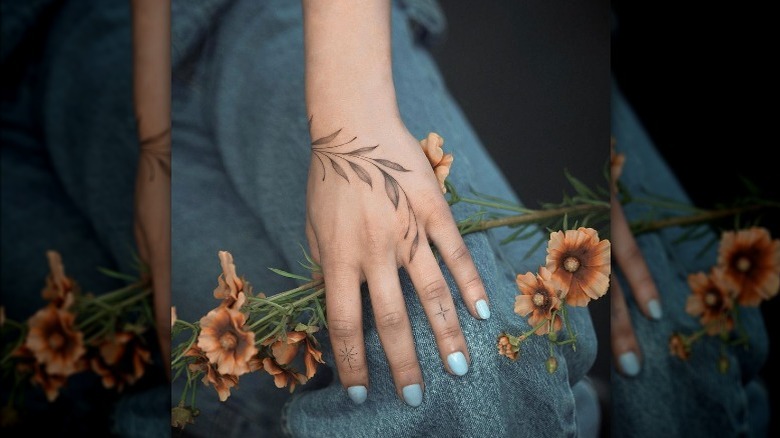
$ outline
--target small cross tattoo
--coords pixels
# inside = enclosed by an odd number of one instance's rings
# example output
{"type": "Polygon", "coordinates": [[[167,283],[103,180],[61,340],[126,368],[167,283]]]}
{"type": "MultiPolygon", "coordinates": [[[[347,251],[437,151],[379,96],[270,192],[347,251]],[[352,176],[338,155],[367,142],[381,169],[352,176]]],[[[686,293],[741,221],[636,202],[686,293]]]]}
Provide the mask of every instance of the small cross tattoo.
{"type": "Polygon", "coordinates": [[[447,312],[451,309],[444,309],[441,303],[439,303],[440,307],[440,311],[436,313],[436,315],[440,315],[446,322],[446,312],[447,312]]]}

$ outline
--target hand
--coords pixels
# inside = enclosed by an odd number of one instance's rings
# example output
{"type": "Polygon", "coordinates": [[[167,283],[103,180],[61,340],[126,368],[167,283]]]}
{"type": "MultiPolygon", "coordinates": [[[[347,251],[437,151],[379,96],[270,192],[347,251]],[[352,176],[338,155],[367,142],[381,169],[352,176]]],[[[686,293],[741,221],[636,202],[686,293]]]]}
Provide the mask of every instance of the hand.
{"type": "Polygon", "coordinates": [[[358,128],[317,122],[316,117],[311,129],[313,141],[307,192],[307,236],[313,256],[322,266],[325,283],[328,327],[334,350],[343,346],[354,354],[336,362],[340,379],[353,401],[360,403],[365,399],[369,382],[363,334],[360,283],[367,281],[373,311],[381,343],[388,359],[398,395],[409,405],[416,406],[421,403],[424,384],[398,275],[399,265],[407,270],[432,328],[445,370],[456,375],[466,374],[470,361],[469,352],[455,312],[453,298],[428,242],[432,241],[454,277],[466,305],[473,316],[487,318],[489,314],[484,286],[456,225],[433,171],[419,144],[400,122],[358,128]]]}
{"type": "MultiPolygon", "coordinates": [[[[625,276],[635,300],[646,317],[656,320],[662,318],[662,311],[656,286],[639,247],[633,235],[621,205],[616,196],[617,189],[613,186],[611,201],[611,225],[613,256],[619,268],[625,276]]],[[[619,282],[614,277],[611,283],[611,344],[614,357],[622,374],[633,377],[639,373],[641,368],[641,351],[632,326],[629,311],[619,282]]],[[[620,166],[612,165],[612,180],[616,182],[620,173],[620,166]]]]}

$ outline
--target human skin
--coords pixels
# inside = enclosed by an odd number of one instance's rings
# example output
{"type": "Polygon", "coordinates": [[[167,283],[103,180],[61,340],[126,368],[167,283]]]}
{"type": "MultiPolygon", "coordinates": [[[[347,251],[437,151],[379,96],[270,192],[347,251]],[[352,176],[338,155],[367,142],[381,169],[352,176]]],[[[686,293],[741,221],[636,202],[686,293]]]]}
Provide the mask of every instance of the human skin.
{"type": "MultiPolygon", "coordinates": [[[[621,205],[613,191],[611,202],[611,227],[613,258],[624,275],[637,303],[645,316],[650,319],[660,319],[662,315],[659,296],[655,283],[639,247],[631,231],[626,217],[621,205]]],[[[619,282],[614,279],[611,283],[611,346],[618,371],[627,376],[634,376],[640,372],[642,359],[641,349],[634,332],[624,294],[619,282]]]]}
{"type": "Polygon", "coordinates": [[[434,245],[455,279],[461,298],[473,316],[480,319],[477,301],[483,317],[489,317],[485,288],[461,236],[430,165],[417,140],[408,132],[400,117],[392,78],[389,0],[360,2],[344,0],[323,2],[304,0],[305,84],[312,148],[307,189],[307,238],[314,259],[321,265],[326,288],[327,323],[332,346],[344,346],[351,354],[337,358],[336,365],[341,382],[357,404],[365,400],[369,382],[363,333],[360,284],[366,280],[380,341],[385,352],[399,397],[412,406],[420,405],[424,384],[400,284],[398,267],[407,269],[435,336],[444,369],[452,374],[465,375],[470,360],[466,343],[454,310],[447,319],[436,315],[442,309],[454,309],[454,300],[428,242],[434,245]]]}
{"type": "MultiPolygon", "coordinates": [[[[163,358],[170,358],[170,276],[171,262],[170,239],[170,180],[171,176],[170,97],[170,1],[148,0],[132,0],[133,96],[140,150],[135,189],[134,210],[134,231],[140,259],[148,266],[152,284],[156,330],[163,358]]],[[[170,378],[170,367],[165,367],[166,371],[170,378]]]]}

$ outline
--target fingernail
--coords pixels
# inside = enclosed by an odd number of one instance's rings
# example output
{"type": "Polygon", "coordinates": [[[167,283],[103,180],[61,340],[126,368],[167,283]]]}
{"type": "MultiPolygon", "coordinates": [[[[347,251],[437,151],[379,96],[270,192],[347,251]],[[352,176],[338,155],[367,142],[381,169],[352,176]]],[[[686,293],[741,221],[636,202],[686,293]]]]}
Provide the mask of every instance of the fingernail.
{"type": "Polygon", "coordinates": [[[622,354],[619,358],[620,367],[625,374],[632,377],[637,375],[640,370],[640,365],[637,357],[634,352],[627,352],[622,354]]]}
{"type": "Polygon", "coordinates": [[[422,402],[422,390],[420,384],[414,384],[404,387],[402,390],[403,397],[405,402],[410,406],[415,407],[419,406],[422,402]]]}
{"type": "Polygon", "coordinates": [[[349,396],[354,403],[358,404],[362,404],[366,400],[367,396],[367,388],[364,386],[352,386],[346,389],[349,396]]]}
{"type": "Polygon", "coordinates": [[[485,300],[478,300],[476,303],[476,307],[477,313],[480,318],[484,320],[489,319],[491,315],[488,305],[485,300]]]}
{"type": "Polygon", "coordinates": [[[663,313],[660,303],[657,299],[651,299],[647,305],[648,311],[651,317],[656,320],[661,320],[663,313]]]}
{"type": "Polygon", "coordinates": [[[468,371],[468,365],[465,357],[462,352],[455,352],[448,355],[447,360],[450,368],[453,373],[459,376],[464,376],[468,371]]]}

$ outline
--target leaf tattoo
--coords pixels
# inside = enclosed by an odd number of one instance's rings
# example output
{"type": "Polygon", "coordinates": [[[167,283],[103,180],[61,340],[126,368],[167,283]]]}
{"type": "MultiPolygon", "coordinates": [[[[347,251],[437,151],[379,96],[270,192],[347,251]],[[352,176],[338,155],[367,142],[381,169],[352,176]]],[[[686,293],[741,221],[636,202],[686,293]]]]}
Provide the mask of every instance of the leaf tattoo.
{"type": "MultiPolygon", "coordinates": [[[[342,132],[343,127],[330,134],[312,141],[312,152],[319,162],[323,173],[322,180],[324,182],[328,173],[324,161],[327,159],[335,173],[351,185],[350,180],[344,166],[339,163],[345,163],[358,178],[373,190],[373,179],[368,169],[374,168],[383,176],[385,193],[397,212],[403,200],[407,210],[407,225],[403,240],[408,239],[414,223],[414,234],[409,252],[409,262],[413,260],[419,245],[419,227],[416,215],[405,190],[390,172],[412,172],[400,164],[390,160],[372,157],[367,154],[375,151],[380,145],[366,146],[341,153],[338,148],[349,144],[358,139],[356,136],[345,142],[333,144],[342,132]]],[[[308,124],[311,126],[311,117],[308,124]]]]}

